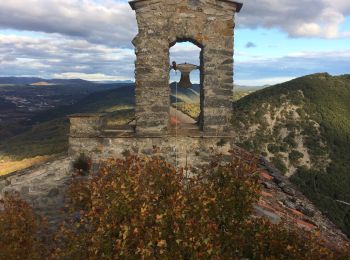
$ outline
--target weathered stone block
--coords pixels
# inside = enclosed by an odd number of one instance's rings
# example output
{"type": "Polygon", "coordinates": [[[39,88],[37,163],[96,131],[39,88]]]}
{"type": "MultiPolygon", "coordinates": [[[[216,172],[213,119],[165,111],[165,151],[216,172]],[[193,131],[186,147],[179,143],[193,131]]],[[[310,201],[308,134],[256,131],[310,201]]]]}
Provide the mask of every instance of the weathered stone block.
{"type": "MultiPolygon", "coordinates": [[[[232,103],[230,99],[232,95],[231,95],[227,98],[228,97],[224,98],[221,95],[221,98],[213,97],[206,99],[206,106],[213,108],[222,108],[220,107],[230,108],[232,105],[232,103]]],[[[217,90],[213,90],[215,94],[215,91],[219,91],[219,89],[217,90]]]]}
{"type": "Polygon", "coordinates": [[[59,194],[60,193],[58,188],[54,188],[50,189],[50,190],[48,194],[48,197],[52,197],[50,198],[58,196],[59,194]]]}
{"type": "Polygon", "coordinates": [[[73,135],[82,135],[86,136],[88,135],[95,136],[100,134],[100,130],[103,125],[105,121],[105,120],[104,116],[107,114],[101,113],[97,113],[93,114],[80,114],[72,115],[69,117],[70,121],[70,134],[73,135]]]}

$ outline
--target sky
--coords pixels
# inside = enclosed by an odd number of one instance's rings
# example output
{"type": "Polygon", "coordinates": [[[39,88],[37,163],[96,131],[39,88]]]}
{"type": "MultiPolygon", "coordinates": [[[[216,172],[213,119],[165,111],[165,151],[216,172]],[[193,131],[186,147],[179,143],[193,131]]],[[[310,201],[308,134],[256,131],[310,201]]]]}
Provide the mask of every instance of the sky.
{"type": "MultiPolygon", "coordinates": [[[[96,81],[117,80],[134,80],[134,65],[135,55],[131,41],[137,32],[135,15],[126,1],[110,0],[12,0],[6,1],[0,0],[0,76],[34,76],[46,78],[79,78],[96,81]]],[[[304,75],[320,72],[327,72],[333,75],[350,74],[350,0],[244,0],[241,12],[236,15],[235,42],[235,59],[234,79],[236,84],[255,86],[279,83],[304,75]]],[[[171,60],[198,64],[199,49],[190,43],[176,44],[171,50],[171,60]]],[[[193,75],[193,81],[197,82],[198,73],[193,75]]]]}

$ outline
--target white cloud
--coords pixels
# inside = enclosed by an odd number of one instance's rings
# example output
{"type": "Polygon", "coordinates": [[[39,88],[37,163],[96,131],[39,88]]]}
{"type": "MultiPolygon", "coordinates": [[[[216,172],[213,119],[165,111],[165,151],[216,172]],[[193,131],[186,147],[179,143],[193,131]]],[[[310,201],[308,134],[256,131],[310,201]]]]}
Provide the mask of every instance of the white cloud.
{"type": "Polygon", "coordinates": [[[260,86],[269,85],[273,85],[281,83],[294,79],[296,77],[270,77],[268,78],[249,79],[241,80],[239,80],[235,81],[235,84],[243,86],[260,86]]]}
{"type": "Polygon", "coordinates": [[[39,39],[26,36],[6,35],[0,34],[0,75],[33,75],[45,77],[52,77],[56,74],[71,73],[94,74],[99,73],[107,75],[113,75],[113,77],[122,77],[133,78],[134,74],[134,61],[135,57],[132,49],[125,48],[111,47],[100,44],[96,44],[90,43],[84,40],[77,40],[50,35],[39,39]]]}
{"type": "MultiPolygon", "coordinates": [[[[131,46],[131,41],[137,32],[136,20],[134,12],[126,1],[100,0],[5,0],[0,2],[0,28],[50,33],[57,34],[84,39],[90,42],[113,46],[131,46]]],[[[237,16],[237,26],[247,28],[279,28],[292,37],[321,37],[325,38],[350,37],[350,31],[343,32],[339,31],[339,27],[343,23],[345,16],[350,15],[350,1],[340,0],[244,0],[244,6],[241,12],[237,16]]]]}
{"type": "Polygon", "coordinates": [[[323,72],[327,72],[334,75],[345,74],[350,74],[350,49],[347,50],[339,51],[317,52],[301,52],[293,53],[277,58],[266,58],[263,60],[253,60],[255,59],[240,61],[242,60],[236,60],[235,67],[235,75],[236,83],[240,84],[259,85],[258,82],[265,84],[270,84],[309,74],[323,72]]]}
{"type": "Polygon", "coordinates": [[[342,33],[339,29],[345,19],[345,16],[350,15],[350,1],[340,0],[333,1],[327,0],[302,0],[298,1],[292,0],[245,0],[243,9],[237,17],[237,26],[245,28],[255,28],[259,27],[268,28],[278,28],[284,31],[291,37],[310,37],[331,38],[350,37],[350,30],[342,33]]]}
{"type": "Polygon", "coordinates": [[[95,43],[100,43],[117,46],[131,46],[130,41],[136,34],[136,22],[134,13],[126,2],[113,1],[107,0],[103,1],[83,0],[11,0],[0,2],[0,28],[6,28],[51,33],[56,33],[72,37],[79,37],[95,43]]]}
{"type": "Polygon", "coordinates": [[[200,48],[193,44],[188,42],[183,42],[185,43],[177,43],[171,48],[171,52],[175,53],[186,52],[199,52],[200,50],[200,48]]]}
{"type": "Polygon", "coordinates": [[[200,63],[200,53],[201,49],[192,43],[185,42],[183,43],[178,43],[171,48],[170,51],[170,62],[175,61],[179,64],[184,62],[199,65],[200,63]]]}
{"type": "Polygon", "coordinates": [[[320,34],[321,30],[321,26],[315,23],[305,23],[303,24],[302,24],[294,30],[294,34],[301,36],[317,36],[320,34]]]}
{"type": "MultiPolygon", "coordinates": [[[[11,35],[0,34],[0,75],[30,75],[48,77],[58,76],[67,77],[99,78],[134,79],[134,52],[130,42],[137,32],[135,15],[126,1],[108,0],[0,0],[0,29],[13,29],[19,31],[25,31],[27,36],[16,36],[16,31],[11,35]],[[30,37],[31,31],[40,33],[40,37],[30,37]]],[[[341,31],[340,26],[344,23],[346,15],[350,15],[350,1],[337,0],[245,0],[243,9],[237,16],[237,26],[247,28],[278,28],[285,32],[291,37],[316,37],[329,38],[350,37],[350,31],[341,31]]],[[[267,59],[263,56],[247,54],[244,62],[238,59],[235,65],[236,77],[242,80],[254,79],[267,80],[264,84],[275,80],[287,78],[291,75],[328,71],[335,73],[350,72],[349,51],[324,53],[307,53],[303,52],[291,54],[277,59],[267,59]]],[[[199,64],[199,49],[194,45],[175,45],[171,50],[171,60],[199,64]]]]}
{"type": "MultiPolygon", "coordinates": [[[[302,58],[306,59],[317,58],[329,59],[340,58],[350,58],[350,49],[348,50],[337,51],[333,51],[313,52],[302,52],[291,53],[287,55],[286,56],[286,57],[291,58],[302,58]]],[[[345,65],[346,67],[346,64],[342,64],[345,65]]]]}
{"type": "Polygon", "coordinates": [[[59,74],[53,74],[54,78],[67,79],[82,79],[92,81],[110,81],[125,80],[129,80],[130,78],[122,76],[116,76],[106,75],[102,73],[87,74],[85,73],[63,73],[59,74]]]}

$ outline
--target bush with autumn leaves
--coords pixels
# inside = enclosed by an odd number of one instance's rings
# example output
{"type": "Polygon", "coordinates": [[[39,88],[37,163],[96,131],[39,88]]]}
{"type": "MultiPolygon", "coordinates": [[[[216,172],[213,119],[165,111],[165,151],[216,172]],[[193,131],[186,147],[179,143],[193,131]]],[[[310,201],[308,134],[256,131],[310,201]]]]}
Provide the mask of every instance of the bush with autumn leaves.
{"type": "Polygon", "coordinates": [[[4,199],[0,200],[0,259],[8,260],[17,259],[41,259],[48,254],[48,253],[45,241],[46,226],[44,222],[40,217],[36,216],[29,205],[16,196],[6,196],[4,199]]]}
{"type": "Polygon", "coordinates": [[[219,259],[238,259],[242,258],[257,259],[272,258],[311,259],[330,258],[334,256],[331,251],[319,245],[316,236],[295,229],[285,230],[282,225],[273,225],[263,219],[251,217],[254,203],[259,199],[260,189],[259,179],[256,173],[256,161],[252,158],[233,159],[228,163],[217,160],[195,174],[190,174],[186,169],[178,171],[160,157],[144,158],[130,156],[124,160],[109,160],[97,176],[85,183],[78,182],[69,189],[72,214],[79,217],[63,228],[56,237],[57,248],[52,255],[58,259],[219,259]]]}
{"type": "MultiPolygon", "coordinates": [[[[194,173],[185,169],[177,171],[160,157],[144,158],[128,155],[127,159],[108,160],[97,175],[90,179],[79,179],[67,190],[70,201],[70,219],[54,234],[48,259],[243,259],[329,259],[343,257],[342,252],[335,252],[321,246],[316,235],[291,228],[287,230],[282,225],[272,225],[267,220],[252,217],[253,205],[259,198],[260,186],[253,158],[232,159],[230,163],[223,163],[219,160],[194,173]]],[[[41,246],[34,243],[27,246],[40,250],[41,246]]],[[[4,224],[4,218],[0,218],[0,229],[4,224]]]]}

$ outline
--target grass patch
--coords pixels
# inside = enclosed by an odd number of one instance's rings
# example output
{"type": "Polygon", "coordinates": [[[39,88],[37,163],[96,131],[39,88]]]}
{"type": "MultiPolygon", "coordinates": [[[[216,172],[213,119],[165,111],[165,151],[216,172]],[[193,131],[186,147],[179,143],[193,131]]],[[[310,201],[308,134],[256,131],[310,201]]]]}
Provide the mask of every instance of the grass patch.
{"type": "Polygon", "coordinates": [[[46,162],[55,158],[56,156],[57,155],[53,155],[49,156],[38,156],[31,158],[27,158],[22,160],[16,161],[6,161],[4,160],[0,161],[0,176],[8,174],[17,171],[22,170],[29,167],[46,162]]]}

